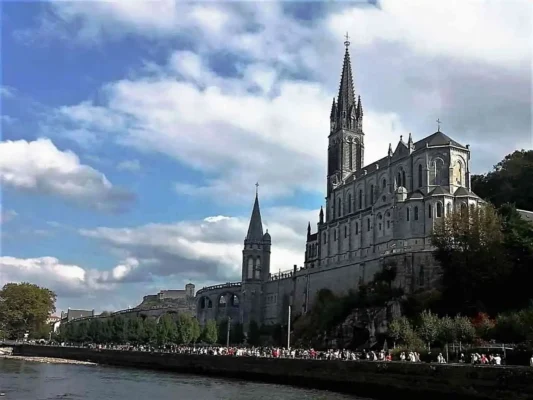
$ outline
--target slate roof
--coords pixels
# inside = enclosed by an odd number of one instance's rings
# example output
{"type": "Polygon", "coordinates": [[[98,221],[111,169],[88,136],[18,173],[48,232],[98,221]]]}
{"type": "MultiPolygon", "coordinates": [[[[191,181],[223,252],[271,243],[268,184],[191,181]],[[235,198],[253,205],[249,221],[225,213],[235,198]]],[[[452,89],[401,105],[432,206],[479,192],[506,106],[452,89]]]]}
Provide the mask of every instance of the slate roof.
{"type": "MultiPolygon", "coordinates": [[[[409,154],[408,144],[402,140],[400,140],[391,160],[388,156],[382,158],[375,162],[369,163],[360,170],[355,172],[346,178],[346,182],[350,182],[364,175],[364,171],[366,170],[368,174],[375,172],[376,170],[388,167],[390,161],[396,161],[396,159],[402,158],[409,154]]],[[[452,139],[442,132],[438,131],[418,141],[413,144],[413,150],[416,151],[427,147],[450,145],[458,147],[466,150],[466,147],[452,139]]]]}
{"type": "Polygon", "coordinates": [[[263,238],[263,229],[258,198],[258,195],[256,194],[255,200],[250,221],[248,232],[246,238],[246,240],[261,242],[263,238]]]}

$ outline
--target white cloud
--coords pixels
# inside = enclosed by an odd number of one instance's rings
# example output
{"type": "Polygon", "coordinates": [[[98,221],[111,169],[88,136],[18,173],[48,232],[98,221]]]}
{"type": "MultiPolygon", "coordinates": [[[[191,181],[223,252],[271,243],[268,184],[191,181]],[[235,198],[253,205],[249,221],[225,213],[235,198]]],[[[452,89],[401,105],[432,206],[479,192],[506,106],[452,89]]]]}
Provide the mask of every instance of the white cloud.
{"type": "MultiPolygon", "coordinates": [[[[98,240],[124,256],[136,258],[142,265],[137,272],[138,276],[185,278],[191,279],[198,284],[209,284],[221,281],[235,281],[240,279],[241,270],[243,241],[246,234],[249,222],[248,218],[221,216],[212,216],[201,220],[191,221],[182,221],[170,224],[149,224],[131,228],[112,228],[102,227],[90,230],[80,230],[81,235],[98,240]]],[[[272,250],[271,269],[272,273],[282,270],[290,269],[294,264],[303,265],[307,222],[315,220],[318,214],[317,210],[308,211],[291,208],[264,209],[263,220],[265,227],[272,235],[272,250]]]]}
{"type": "Polygon", "coordinates": [[[133,159],[135,160],[126,160],[122,161],[117,164],[117,169],[121,171],[137,172],[141,170],[141,165],[139,160],[133,159]]]}
{"type": "Polygon", "coordinates": [[[131,194],[112,185],[110,181],[100,172],[87,165],[81,164],[77,155],[70,151],[61,151],[48,139],[40,139],[30,142],[23,140],[0,142],[0,177],[3,185],[24,191],[58,196],[67,200],[103,211],[118,211],[123,209],[133,198],[131,194]]]}

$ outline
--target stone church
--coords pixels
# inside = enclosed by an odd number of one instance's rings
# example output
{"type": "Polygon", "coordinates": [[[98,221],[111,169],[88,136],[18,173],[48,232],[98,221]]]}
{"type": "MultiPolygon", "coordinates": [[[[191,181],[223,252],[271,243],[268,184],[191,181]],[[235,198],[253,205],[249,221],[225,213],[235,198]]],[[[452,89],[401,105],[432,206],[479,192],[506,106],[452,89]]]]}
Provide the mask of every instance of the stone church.
{"type": "Polygon", "coordinates": [[[362,99],[354,90],[348,40],[346,46],[338,96],[331,106],[327,172],[327,194],[325,207],[321,208],[315,233],[308,225],[304,266],[273,274],[270,270],[271,236],[263,231],[258,196],[256,195],[248,232],[244,242],[241,281],[204,288],[197,292],[197,316],[202,324],[209,319],[229,318],[246,326],[253,320],[261,324],[285,323],[290,304],[293,314],[305,313],[313,303],[316,292],[325,287],[339,294],[357,288],[360,283],[368,282],[386,264],[395,263],[398,272],[395,284],[408,292],[430,286],[437,277],[437,265],[432,256],[430,237],[434,224],[453,210],[475,206],[483,201],[470,190],[470,148],[452,139],[438,129],[435,133],[415,141],[410,133],[405,140],[402,136],[394,148],[390,143],[388,152],[383,158],[364,164],[364,115],[362,99]]]}

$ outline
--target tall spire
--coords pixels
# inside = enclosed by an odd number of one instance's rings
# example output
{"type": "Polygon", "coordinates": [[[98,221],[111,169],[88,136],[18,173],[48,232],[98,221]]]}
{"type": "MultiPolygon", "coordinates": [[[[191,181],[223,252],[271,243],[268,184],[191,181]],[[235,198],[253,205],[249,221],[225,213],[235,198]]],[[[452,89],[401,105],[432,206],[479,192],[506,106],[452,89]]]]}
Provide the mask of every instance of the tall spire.
{"type": "Polygon", "coordinates": [[[346,40],[344,43],[346,48],[345,52],[342,72],[337,103],[337,107],[338,119],[341,126],[350,127],[347,123],[350,119],[352,113],[355,113],[356,103],[350,57],[348,48],[350,44],[348,35],[346,35],[346,40]]]}
{"type": "Polygon", "coordinates": [[[248,232],[245,241],[261,242],[263,235],[263,229],[258,197],[258,184],[256,184],[256,193],[255,200],[250,221],[248,232]]]}

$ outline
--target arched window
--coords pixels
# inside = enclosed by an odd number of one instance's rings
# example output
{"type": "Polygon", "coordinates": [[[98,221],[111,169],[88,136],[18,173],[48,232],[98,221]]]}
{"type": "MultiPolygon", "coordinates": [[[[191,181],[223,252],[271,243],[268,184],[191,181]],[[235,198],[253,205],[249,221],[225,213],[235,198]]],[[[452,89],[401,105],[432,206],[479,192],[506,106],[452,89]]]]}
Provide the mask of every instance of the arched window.
{"type": "Polygon", "coordinates": [[[462,162],[459,160],[455,163],[453,171],[454,177],[454,183],[457,185],[462,186],[463,184],[463,166],[462,162]]]}
{"type": "Polygon", "coordinates": [[[397,182],[397,187],[398,187],[402,186],[401,177],[401,172],[398,172],[397,179],[396,184],[397,182]]]}
{"type": "Polygon", "coordinates": [[[436,217],[438,218],[442,217],[442,205],[439,201],[436,205],[436,217]]]}
{"type": "Polygon", "coordinates": [[[447,209],[446,214],[449,215],[450,215],[452,211],[452,207],[451,203],[448,203],[447,205],[447,209]]]}
{"type": "Polygon", "coordinates": [[[348,233],[348,229],[347,225],[345,225],[344,230],[344,237],[347,238],[348,233]]]}
{"type": "Polygon", "coordinates": [[[351,213],[352,211],[352,196],[350,192],[348,195],[348,213],[351,213]]]}
{"type": "Polygon", "coordinates": [[[415,206],[414,209],[414,220],[417,221],[419,217],[419,211],[418,207],[415,206]]]}
{"type": "Polygon", "coordinates": [[[252,257],[250,257],[248,258],[247,275],[248,279],[252,279],[253,277],[254,261],[252,257]]]}
{"type": "Polygon", "coordinates": [[[430,173],[430,184],[433,185],[446,185],[446,182],[444,182],[445,171],[444,170],[444,162],[442,159],[438,158],[433,161],[433,162],[431,166],[430,173]]]}
{"type": "Polygon", "coordinates": [[[337,214],[338,212],[338,217],[342,216],[341,215],[341,211],[342,203],[340,197],[338,200],[338,209],[337,214]]]}
{"type": "Polygon", "coordinates": [[[431,220],[432,216],[432,207],[430,203],[428,206],[428,218],[430,218],[431,220]]]}
{"type": "Polygon", "coordinates": [[[334,241],[338,240],[337,239],[337,231],[335,228],[333,232],[334,232],[334,241]]]}
{"type": "Polygon", "coordinates": [[[419,188],[423,186],[423,169],[422,164],[419,164],[418,167],[418,186],[419,188]]]}
{"type": "Polygon", "coordinates": [[[218,307],[221,308],[225,308],[227,304],[226,294],[220,296],[219,301],[218,307]]]}
{"type": "Polygon", "coordinates": [[[358,197],[359,195],[358,202],[358,207],[360,210],[363,206],[362,200],[363,198],[363,193],[361,188],[359,191],[358,197]]]}
{"type": "Polygon", "coordinates": [[[461,203],[460,209],[461,213],[461,215],[465,215],[463,214],[466,213],[467,209],[467,205],[465,203],[461,203]]]}
{"type": "Polygon", "coordinates": [[[367,231],[370,231],[371,227],[371,222],[369,217],[367,220],[367,231]]]}
{"type": "Polygon", "coordinates": [[[406,221],[410,221],[410,208],[407,208],[406,211],[406,221]]]}
{"type": "Polygon", "coordinates": [[[403,187],[407,187],[406,184],[406,176],[405,171],[402,170],[402,185],[403,187]]]}
{"type": "Polygon", "coordinates": [[[255,272],[255,279],[260,279],[261,277],[261,260],[258,256],[256,259],[255,272]]]}
{"type": "Polygon", "coordinates": [[[387,229],[390,229],[390,220],[387,220],[387,229]]]}
{"type": "Polygon", "coordinates": [[[371,205],[374,204],[374,185],[371,185],[370,188],[370,203],[371,205]]]}
{"type": "Polygon", "coordinates": [[[355,234],[358,235],[359,233],[359,229],[358,222],[356,222],[355,227],[355,234]]]}
{"type": "Polygon", "coordinates": [[[383,179],[382,182],[382,188],[385,189],[386,187],[386,183],[387,185],[386,180],[387,179],[383,179]]]}

